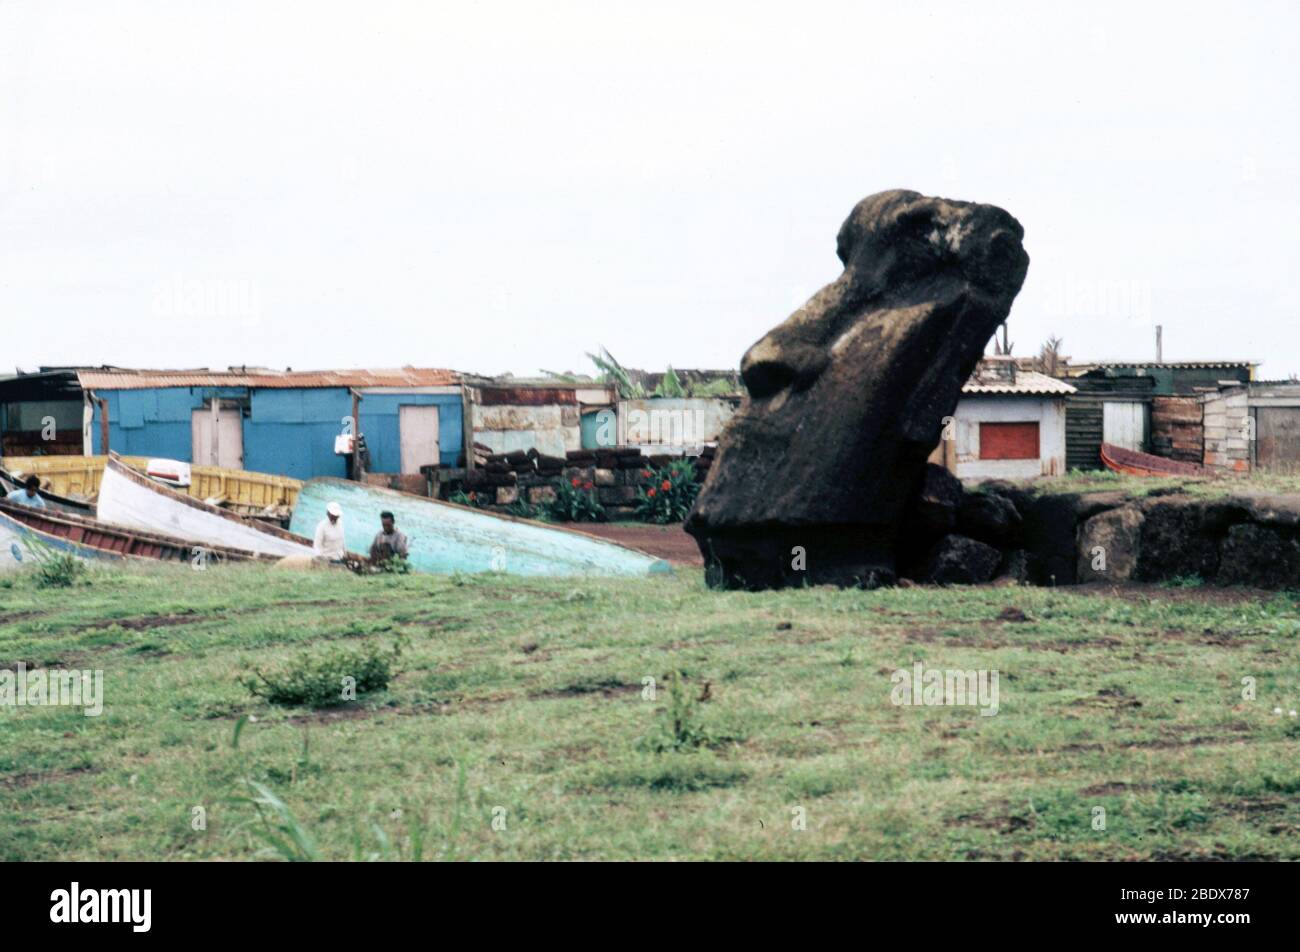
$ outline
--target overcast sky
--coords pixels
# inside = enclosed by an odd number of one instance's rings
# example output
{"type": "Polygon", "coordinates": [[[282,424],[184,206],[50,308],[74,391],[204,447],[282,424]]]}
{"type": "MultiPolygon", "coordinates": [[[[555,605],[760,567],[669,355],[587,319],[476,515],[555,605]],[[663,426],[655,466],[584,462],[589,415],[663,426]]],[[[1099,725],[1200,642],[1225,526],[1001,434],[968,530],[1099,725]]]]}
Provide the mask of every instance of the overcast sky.
{"type": "Polygon", "coordinates": [[[297,369],[415,364],[489,373],[592,369],[583,352],[605,345],[625,364],[647,368],[735,366],[747,347],[839,272],[834,234],[862,196],[894,187],[1001,205],[1021,220],[1032,265],[1010,321],[1015,354],[1031,354],[1053,333],[1073,358],[1154,359],[1154,325],[1163,324],[1166,359],[1262,359],[1265,378],[1300,372],[1295,279],[1300,248],[1299,5],[1081,4],[1069,15],[1048,4],[810,3],[432,3],[126,2],[0,2],[0,372],[71,363],[158,367],[262,365],[297,369]]]}

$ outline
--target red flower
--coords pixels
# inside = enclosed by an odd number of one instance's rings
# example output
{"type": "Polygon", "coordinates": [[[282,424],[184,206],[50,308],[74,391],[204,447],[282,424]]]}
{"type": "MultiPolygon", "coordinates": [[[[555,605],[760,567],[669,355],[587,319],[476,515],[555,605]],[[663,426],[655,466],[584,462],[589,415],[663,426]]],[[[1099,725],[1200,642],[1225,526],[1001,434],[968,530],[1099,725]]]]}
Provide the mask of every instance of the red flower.
{"type": "Polygon", "coordinates": [[[662,484],[662,489],[665,491],[669,491],[672,485],[669,480],[664,480],[662,484]]]}
{"type": "Polygon", "coordinates": [[[649,498],[653,498],[656,494],[656,490],[652,488],[648,490],[647,495],[649,498]]]}
{"type": "Polygon", "coordinates": [[[580,478],[574,477],[571,481],[572,486],[576,488],[580,485],[580,478]]]}
{"type": "Polygon", "coordinates": [[[649,478],[653,475],[650,470],[642,470],[640,475],[644,478],[649,478]]]}
{"type": "Polygon", "coordinates": [[[474,492],[470,492],[468,498],[472,501],[476,499],[476,493],[474,492]]]}
{"type": "Polygon", "coordinates": [[[586,490],[591,490],[594,486],[593,482],[589,481],[583,484],[583,488],[586,490]]]}

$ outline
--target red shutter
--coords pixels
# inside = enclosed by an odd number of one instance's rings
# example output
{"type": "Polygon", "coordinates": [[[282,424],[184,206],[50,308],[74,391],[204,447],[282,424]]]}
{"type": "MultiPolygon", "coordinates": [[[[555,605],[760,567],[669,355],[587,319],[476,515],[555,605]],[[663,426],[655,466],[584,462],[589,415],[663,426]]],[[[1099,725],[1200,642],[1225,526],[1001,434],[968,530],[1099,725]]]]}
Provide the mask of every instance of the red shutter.
{"type": "Polygon", "coordinates": [[[1003,423],[981,422],[979,428],[980,460],[1009,459],[1039,459],[1039,422],[1011,422],[1003,423]]]}

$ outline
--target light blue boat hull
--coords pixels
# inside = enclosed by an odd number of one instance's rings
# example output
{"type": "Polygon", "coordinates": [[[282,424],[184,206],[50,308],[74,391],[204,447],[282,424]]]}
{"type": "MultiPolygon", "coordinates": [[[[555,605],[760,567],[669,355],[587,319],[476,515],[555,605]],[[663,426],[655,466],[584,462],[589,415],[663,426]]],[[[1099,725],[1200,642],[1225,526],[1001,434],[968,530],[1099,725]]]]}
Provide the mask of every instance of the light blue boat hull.
{"type": "Polygon", "coordinates": [[[498,571],[509,574],[547,576],[638,576],[672,572],[668,562],[642,552],[576,532],[494,514],[341,479],[319,478],[305,482],[293,511],[290,531],[311,539],[328,503],[337,502],[342,508],[347,550],[365,554],[380,526],[380,511],[393,511],[397,527],[406,534],[410,546],[409,563],[414,571],[441,574],[498,571]]]}

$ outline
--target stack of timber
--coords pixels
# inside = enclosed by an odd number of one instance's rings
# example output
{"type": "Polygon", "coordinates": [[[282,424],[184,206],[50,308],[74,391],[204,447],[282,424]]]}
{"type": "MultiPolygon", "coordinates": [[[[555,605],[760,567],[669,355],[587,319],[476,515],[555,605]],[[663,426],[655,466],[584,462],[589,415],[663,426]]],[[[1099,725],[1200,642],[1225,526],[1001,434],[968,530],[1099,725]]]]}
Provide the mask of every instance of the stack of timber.
{"type": "Polygon", "coordinates": [[[1152,399],[1150,448],[1154,454],[1176,460],[1199,464],[1204,460],[1204,437],[1202,404],[1197,396],[1156,396],[1152,399]]]}

